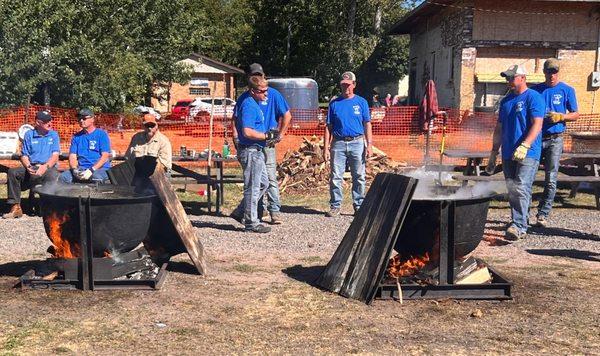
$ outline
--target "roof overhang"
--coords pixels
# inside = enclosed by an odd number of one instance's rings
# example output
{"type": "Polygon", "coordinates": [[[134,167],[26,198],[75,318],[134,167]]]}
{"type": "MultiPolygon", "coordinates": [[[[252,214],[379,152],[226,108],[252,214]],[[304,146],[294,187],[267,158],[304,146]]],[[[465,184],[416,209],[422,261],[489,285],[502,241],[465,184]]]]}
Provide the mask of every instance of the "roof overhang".
{"type": "Polygon", "coordinates": [[[241,69],[219,61],[210,58],[196,53],[194,53],[187,58],[178,62],[192,66],[193,72],[197,73],[232,74],[244,74],[245,72],[241,69]]]}

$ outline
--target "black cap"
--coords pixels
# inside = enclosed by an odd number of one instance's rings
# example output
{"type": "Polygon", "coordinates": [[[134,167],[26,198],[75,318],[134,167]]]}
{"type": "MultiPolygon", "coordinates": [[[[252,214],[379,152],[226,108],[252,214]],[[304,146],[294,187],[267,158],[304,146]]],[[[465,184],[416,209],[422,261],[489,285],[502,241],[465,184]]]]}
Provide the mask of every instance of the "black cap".
{"type": "Polygon", "coordinates": [[[261,65],[257,63],[254,63],[249,66],[249,75],[252,75],[257,73],[262,75],[264,76],[265,74],[261,65]]]}
{"type": "Polygon", "coordinates": [[[84,108],[80,110],[77,115],[79,119],[80,118],[89,117],[93,117],[94,115],[93,111],[91,109],[87,108],[84,108]]]}
{"type": "Polygon", "coordinates": [[[44,111],[38,111],[36,114],[36,120],[39,120],[45,123],[46,123],[52,120],[52,118],[51,114],[47,111],[43,110],[44,111]]]}

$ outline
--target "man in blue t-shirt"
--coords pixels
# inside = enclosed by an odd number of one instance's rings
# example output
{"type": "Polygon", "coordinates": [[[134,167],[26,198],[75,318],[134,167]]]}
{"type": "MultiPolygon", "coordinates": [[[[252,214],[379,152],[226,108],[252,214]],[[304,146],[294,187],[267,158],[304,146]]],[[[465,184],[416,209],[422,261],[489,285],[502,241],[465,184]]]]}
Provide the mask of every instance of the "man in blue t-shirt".
{"type": "Polygon", "coordinates": [[[107,171],[110,167],[109,154],[110,156],[110,141],[107,133],[103,130],[95,127],[94,112],[86,108],[79,111],[77,117],[82,130],[75,134],[72,139],[69,152],[69,164],[70,170],[65,171],[61,176],[61,181],[65,183],[80,182],[99,182],[103,183],[108,181],[107,171]]]}
{"type": "Polygon", "coordinates": [[[243,221],[246,232],[267,233],[272,229],[261,224],[258,215],[258,206],[268,188],[269,182],[266,167],[266,161],[263,149],[279,139],[278,132],[269,130],[269,124],[258,103],[266,100],[268,93],[268,85],[266,80],[259,76],[250,76],[248,83],[250,96],[235,105],[238,105],[235,125],[238,135],[238,158],[243,169],[244,185],[244,195],[242,201],[243,207],[243,221]]]}
{"type": "MultiPolygon", "coordinates": [[[[285,136],[292,118],[289,106],[281,93],[273,88],[269,87],[266,98],[258,103],[260,108],[264,115],[267,125],[267,130],[278,130],[280,137],[280,141],[285,136]]],[[[264,207],[269,213],[272,224],[282,224],[282,219],[280,212],[281,204],[280,195],[277,178],[277,159],[275,147],[276,142],[262,149],[265,155],[268,178],[269,178],[269,187],[266,194],[268,202],[264,207]]],[[[265,74],[261,65],[257,63],[252,63],[249,68],[249,77],[257,76],[265,79],[265,74]]],[[[250,90],[246,90],[237,100],[233,118],[234,123],[239,115],[240,106],[239,104],[251,96],[250,90]]],[[[238,136],[238,131],[234,125],[233,135],[234,139],[234,143],[237,148],[238,136]]],[[[232,215],[239,220],[241,209],[236,209],[232,215]]]]}
{"type": "Polygon", "coordinates": [[[36,120],[34,129],[26,132],[23,138],[20,161],[22,166],[9,169],[7,173],[7,203],[12,205],[9,213],[4,214],[2,218],[18,218],[22,217],[23,213],[20,203],[21,199],[21,191],[29,188],[38,184],[43,184],[56,181],[58,177],[56,166],[60,155],[59,138],[58,133],[52,129],[52,119],[51,114],[47,111],[40,111],[36,113],[36,120]]]}
{"type": "Polygon", "coordinates": [[[352,179],[352,199],[355,212],[359,209],[364,199],[366,182],[365,174],[366,168],[366,159],[372,154],[372,131],[370,113],[367,101],[354,93],[356,82],[356,75],[350,71],[342,74],[340,83],[341,89],[341,95],[330,102],[327,117],[324,142],[324,154],[326,162],[329,158],[331,163],[330,186],[330,210],[326,213],[327,217],[339,216],[343,197],[342,190],[343,176],[347,163],[350,168],[352,179]]]}
{"type": "Polygon", "coordinates": [[[513,65],[500,74],[508,81],[511,92],[501,100],[498,120],[493,137],[493,146],[490,156],[487,171],[493,171],[498,151],[502,146],[502,162],[511,210],[512,221],[506,232],[506,239],[517,240],[525,237],[527,231],[529,207],[531,202],[532,186],[538,168],[541,151],[541,140],[540,133],[542,128],[545,106],[542,97],[535,91],[527,88],[526,73],[520,65],[513,65]]]}
{"type": "Polygon", "coordinates": [[[545,101],[546,113],[542,131],[542,150],[541,157],[544,165],[545,175],[545,182],[543,194],[538,206],[538,211],[536,217],[536,226],[544,227],[547,223],[548,216],[552,208],[552,204],[556,193],[559,162],[563,149],[563,133],[566,128],[566,122],[575,121],[579,118],[578,107],[575,92],[573,88],[564,83],[559,81],[559,76],[560,64],[558,59],[552,58],[545,61],[544,66],[545,82],[532,87],[532,89],[540,93],[545,101]]]}

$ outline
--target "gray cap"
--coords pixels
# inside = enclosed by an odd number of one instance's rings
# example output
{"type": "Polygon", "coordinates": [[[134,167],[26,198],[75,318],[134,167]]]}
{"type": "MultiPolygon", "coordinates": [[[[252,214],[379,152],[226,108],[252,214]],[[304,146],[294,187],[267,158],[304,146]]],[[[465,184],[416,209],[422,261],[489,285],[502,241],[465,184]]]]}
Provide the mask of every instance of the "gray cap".
{"type": "Polygon", "coordinates": [[[45,123],[46,123],[52,120],[51,114],[47,111],[43,110],[44,111],[38,111],[36,114],[36,120],[39,120],[45,123]]]}
{"type": "Polygon", "coordinates": [[[526,73],[523,67],[519,65],[512,65],[506,70],[499,74],[503,77],[514,77],[518,75],[524,76],[526,73]]]}
{"type": "Polygon", "coordinates": [[[94,113],[91,109],[87,108],[84,108],[80,110],[77,115],[78,118],[93,117],[94,117],[94,113]]]}
{"type": "Polygon", "coordinates": [[[264,76],[265,74],[263,69],[261,65],[257,63],[254,63],[249,66],[249,70],[248,74],[250,75],[257,74],[257,73],[262,75],[264,76]]]}
{"type": "Polygon", "coordinates": [[[353,72],[349,71],[345,72],[341,75],[340,83],[354,84],[352,83],[356,82],[356,76],[353,72]]]}
{"type": "Polygon", "coordinates": [[[555,70],[558,72],[560,69],[560,62],[558,59],[554,58],[548,58],[544,63],[544,71],[549,70],[555,70]]]}

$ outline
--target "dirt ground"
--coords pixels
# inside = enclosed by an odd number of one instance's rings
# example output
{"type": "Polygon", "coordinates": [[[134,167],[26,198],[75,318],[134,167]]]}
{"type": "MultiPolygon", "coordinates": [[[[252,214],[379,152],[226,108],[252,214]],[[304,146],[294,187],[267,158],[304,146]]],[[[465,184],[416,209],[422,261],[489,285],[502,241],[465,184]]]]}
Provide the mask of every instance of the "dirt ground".
{"type": "MultiPolygon", "coordinates": [[[[161,291],[114,291],[110,292],[38,291],[13,289],[19,275],[33,263],[43,259],[48,240],[43,236],[37,237],[32,245],[24,244],[16,257],[0,254],[0,354],[251,354],[336,354],[357,353],[382,354],[598,354],[600,349],[600,260],[597,245],[581,253],[532,253],[528,245],[498,243],[498,226],[507,221],[508,210],[502,204],[490,210],[486,233],[488,242],[481,243],[474,255],[484,259],[514,283],[512,301],[462,301],[450,300],[397,302],[376,300],[370,306],[320,290],[312,285],[335,249],[352,218],[349,214],[335,219],[335,231],[317,228],[307,241],[323,241],[322,249],[310,242],[292,250],[278,247],[277,241],[293,231],[283,228],[266,236],[254,236],[259,247],[243,248],[249,238],[239,231],[231,218],[204,215],[192,217],[199,235],[208,237],[205,244],[209,257],[209,275],[203,277],[196,274],[186,255],[178,255],[170,265],[167,279],[161,291]]],[[[576,223],[588,243],[600,244],[597,211],[586,208],[556,209],[556,221],[574,216],[582,221],[595,221],[589,225],[576,223]]],[[[330,221],[304,206],[304,211],[296,209],[285,213],[286,224],[293,226],[297,222],[329,225],[330,221]]],[[[0,221],[0,242],[14,231],[42,223],[36,216],[12,222],[0,221]]],[[[533,236],[532,241],[543,244],[543,236],[533,236]]]]}

